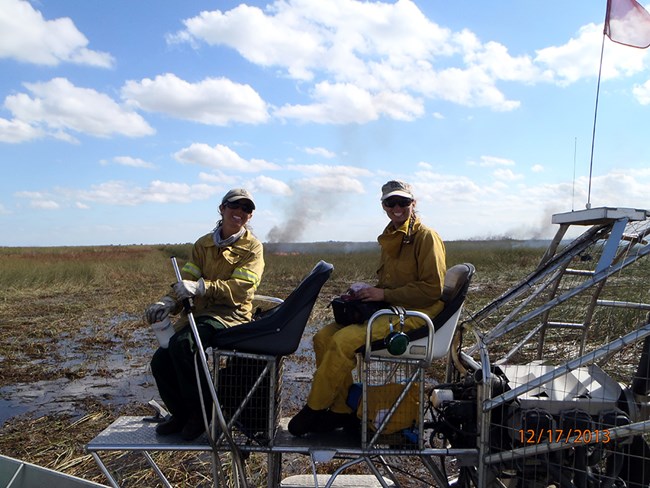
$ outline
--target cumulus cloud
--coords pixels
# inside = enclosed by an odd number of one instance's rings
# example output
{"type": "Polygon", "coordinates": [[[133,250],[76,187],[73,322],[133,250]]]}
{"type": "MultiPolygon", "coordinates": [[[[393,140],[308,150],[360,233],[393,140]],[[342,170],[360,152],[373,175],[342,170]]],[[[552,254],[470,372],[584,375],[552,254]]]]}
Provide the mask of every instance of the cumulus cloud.
{"type": "Polygon", "coordinates": [[[315,191],[322,191],[330,194],[346,194],[353,193],[362,194],[366,192],[363,185],[358,179],[345,175],[336,175],[331,174],[327,175],[301,179],[297,182],[301,189],[312,192],[315,191]]]}
{"type": "MultiPolygon", "coordinates": [[[[412,120],[423,117],[427,100],[441,100],[470,107],[486,107],[498,111],[516,110],[521,102],[509,98],[500,87],[500,82],[571,84],[597,75],[602,34],[602,24],[589,23],[581,27],[572,38],[562,45],[542,47],[533,54],[512,55],[504,44],[493,41],[484,41],[468,29],[455,32],[426,17],[412,0],[402,0],[394,3],[351,0],[277,0],[262,8],[242,4],[227,11],[213,10],[184,20],[185,29],[168,36],[168,42],[179,43],[186,42],[198,49],[202,44],[230,47],[250,62],[264,68],[276,68],[285,76],[298,82],[308,95],[307,103],[285,103],[273,113],[277,117],[310,122],[336,124],[365,123],[383,117],[398,120],[412,120]]],[[[644,69],[645,52],[607,42],[603,68],[603,79],[633,75],[644,69]]]]}
{"type": "Polygon", "coordinates": [[[48,192],[17,192],[14,196],[28,200],[31,207],[50,210],[72,206],[78,208],[88,208],[88,204],[97,204],[123,206],[134,206],[149,203],[189,203],[193,201],[209,199],[220,191],[216,186],[205,184],[189,184],[154,180],[146,186],[139,186],[127,181],[113,180],[94,185],[87,189],[57,188],[48,192]]]}
{"type": "Polygon", "coordinates": [[[130,167],[150,169],[156,168],[154,164],[143,160],[139,158],[135,158],[128,156],[118,156],[112,159],[117,164],[130,167]]]}
{"type": "Polygon", "coordinates": [[[264,170],[274,170],[280,168],[274,164],[261,159],[251,159],[247,160],[225,145],[218,144],[213,147],[203,143],[194,143],[187,147],[177,152],[172,156],[178,161],[187,164],[195,164],[221,170],[249,172],[258,172],[264,170]]]}
{"type": "MultiPolygon", "coordinates": [[[[575,36],[561,46],[552,46],[538,50],[534,61],[545,68],[545,75],[560,85],[565,86],[576,82],[584,78],[595,78],[598,74],[601,46],[603,38],[603,25],[590,23],[580,28],[575,36]]],[[[644,50],[634,49],[606,41],[601,76],[603,80],[633,75],[645,69],[645,61],[647,54],[644,50]]]]}
{"type": "Polygon", "coordinates": [[[131,137],[140,137],[153,134],[154,130],[140,115],[121,106],[109,97],[93,89],[77,87],[65,78],[55,78],[47,82],[23,84],[30,94],[20,93],[6,97],[4,105],[14,115],[14,122],[9,124],[0,124],[0,134],[23,134],[23,141],[46,134],[50,136],[72,141],[74,137],[69,132],[91,135],[97,137],[108,137],[116,134],[131,137]]]}
{"type": "Polygon", "coordinates": [[[637,101],[642,105],[646,105],[650,104],[650,80],[649,80],[642,84],[636,84],[633,88],[632,92],[637,101]]]}
{"type": "Polygon", "coordinates": [[[215,169],[212,173],[199,172],[199,180],[207,183],[223,185],[233,185],[237,182],[237,178],[233,176],[225,174],[224,172],[215,169]]]}
{"type": "Polygon", "coordinates": [[[314,155],[326,158],[327,159],[331,159],[337,156],[336,155],[335,153],[325,148],[319,147],[307,147],[303,149],[307,154],[314,155]]]}
{"type": "Polygon", "coordinates": [[[113,57],[107,53],[88,49],[89,41],[76,27],[70,18],[60,18],[53,20],[46,20],[40,12],[32,7],[28,1],[20,0],[3,0],[0,4],[0,58],[10,58],[22,62],[51,66],[66,62],[106,68],[112,67],[114,63],[113,57]]]}
{"type": "Polygon", "coordinates": [[[210,125],[225,126],[232,122],[236,122],[256,124],[265,122],[269,117],[266,104],[255,90],[248,85],[239,84],[224,78],[207,78],[197,83],[191,83],[181,79],[170,72],[152,79],[146,78],[140,81],[127,81],[121,91],[122,96],[129,104],[145,111],[162,113],[175,117],[210,125]]]}
{"type": "Polygon", "coordinates": [[[363,168],[353,166],[339,165],[310,164],[308,165],[288,165],[287,169],[307,174],[330,175],[346,175],[352,177],[358,177],[369,176],[373,174],[370,170],[363,168]]]}
{"type": "Polygon", "coordinates": [[[209,11],[184,21],[185,29],[168,37],[169,42],[190,42],[195,48],[202,43],[228,46],[252,63],[265,67],[278,67],[289,77],[303,84],[314,82],[309,93],[311,103],[285,104],[274,114],[279,117],[322,123],[361,123],[384,117],[400,120],[411,120],[423,116],[425,99],[442,99],[469,106],[484,106],[499,110],[511,110],[518,107],[519,102],[507,98],[496,85],[499,80],[532,81],[542,76],[529,56],[512,57],[504,46],[494,42],[482,44],[476,36],[466,31],[455,33],[426,18],[413,1],[403,0],[395,3],[336,0],[324,3],[319,0],[287,1],[277,0],[263,9],[242,4],[228,11],[209,11]]]}
{"type": "Polygon", "coordinates": [[[480,157],[480,162],[477,164],[482,167],[489,167],[510,166],[514,166],[515,162],[509,159],[499,157],[491,156],[484,156],[486,155],[480,157]]]}
{"type": "Polygon", "coordinates": [[[257,193],[257,192],[283,196],[289,196],[293,193],[291,187],[286,183],[280,180],[261,175],[254,178],[248,182],[247,187],[249,187],[253,193],[257,193]]]}
{"type": "Polygon", "coordinates": [[[0,142],[11,143],[19,143],[29,141],[43,136],[43,132],[39,129],[23,121],[15,119],[11,120],[0,118],[0,142]]]}
{"type": "Polygon", "coordinates": [[[493,176],[498,180],[507,181],[513,181],[518,180],[523,178],[523,175],[514,173],[511,169],[498,168],[493,172],[493,176]]]}

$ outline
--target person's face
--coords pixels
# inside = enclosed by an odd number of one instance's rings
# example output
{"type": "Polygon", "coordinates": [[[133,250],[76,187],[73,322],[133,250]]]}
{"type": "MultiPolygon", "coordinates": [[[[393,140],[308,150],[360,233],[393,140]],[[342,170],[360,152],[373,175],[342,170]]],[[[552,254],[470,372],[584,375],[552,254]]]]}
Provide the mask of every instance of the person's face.
{"type": "Polygon", "coordinates": [[[393,196],[386,199],[382,202],[382,206],[396,229],[399,227],[409,219],[413,211],[415,201],[412,199],[400,196],[393,196]]]}
{"type": "Polygon", "coordinates": [[[228,202],[220,206],[220,210],[222,215],[222,237],[226,238],[236,233],[251,219],[253,212],[253,205],[251,201],[246,199],[241,199],[234,202],[228,202]]]}

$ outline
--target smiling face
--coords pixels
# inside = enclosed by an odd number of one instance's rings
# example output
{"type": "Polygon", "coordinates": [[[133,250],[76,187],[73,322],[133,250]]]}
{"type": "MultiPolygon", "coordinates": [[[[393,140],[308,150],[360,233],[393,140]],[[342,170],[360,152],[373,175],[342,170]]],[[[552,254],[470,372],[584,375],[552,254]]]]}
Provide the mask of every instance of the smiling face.
{"type": "Polygon", "coordinates": [[[413,212],[415,204],[415,200],[399,196],[393,196],[382,201],[382,206],[395,228],[398,228],[408,220],[413,212]]]}
{"type": "Polygon", "coordinates": [[[227,202],[219,207],[222,217],[222,222],[221,237],[225,239],[240,231],[243,226],[252,218],[254,205],[248,199],[241,199],[234,202],[227,202]]]}

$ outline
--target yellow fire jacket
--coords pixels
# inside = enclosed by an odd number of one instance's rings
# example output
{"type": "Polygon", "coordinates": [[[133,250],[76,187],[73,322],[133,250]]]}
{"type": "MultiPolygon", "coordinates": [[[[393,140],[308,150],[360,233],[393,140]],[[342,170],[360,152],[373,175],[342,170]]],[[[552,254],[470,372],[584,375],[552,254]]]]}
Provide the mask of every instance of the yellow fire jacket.
{"type": "MultiPolygon", "coordinates": [[[[206,295],[194,297],[194,317],[209,315],[217,319],[228,327],[250,321],[252,317],[252,301],[262,276],[264,268],[263,249],[262,243],[248,230],[234,244],[219,249],[213,242],[212,233],[207,234],[197,240],[193,247],[191,260],[184,265],[181,271],[182,279],[197,280],[202,277],[206,282],[206,295]]],[[[177,331],[188,325],[189,321],[184,313],[174,326],[177,331]]]]}
{"type": "Polygon", "coordinates": [[[381,258],[378,272],[378,288],[384,288],[385,301],[393,305],[399,305],[409,309],[418,310],[430,316],[434,316],[442,310],[444,304],[440,301],[446,270],[446,254],[444,242],[435,231],[427,227],[416,216],[409,235],[409,221],[405,222],[398,230],[390,223],[378,238],[381,249],[381,258]]]}

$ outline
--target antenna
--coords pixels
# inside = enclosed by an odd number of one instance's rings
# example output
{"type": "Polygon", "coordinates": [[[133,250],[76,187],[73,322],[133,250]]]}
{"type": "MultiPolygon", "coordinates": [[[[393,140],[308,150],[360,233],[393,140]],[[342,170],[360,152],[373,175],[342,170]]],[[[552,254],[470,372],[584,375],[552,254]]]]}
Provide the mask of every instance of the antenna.
{"type": "MultiPolygon", "coordinates": [[[[603,33],[601,48],[596,95],[593,126],[592,133],[591,150],[589,174],[588,195],[586,206],[586,210],[591,208],[591,192],[592,178],[593,164],[594,150],[596,127],[597,116],[599,96],[602,68],[605,40],[605,33],[603,33]]],[[[607,24],[607,18],[606,16],[605,28],[607,24]]]]}
{"type": "Polygon", "coordinates": [[[571,211],[574,211],[575,192],[576,170],[576,165],[577,143],[577,137],[574,137],[574,159],[573,164],[574,162],[573,173],[573,177],[572,198],[572,204],[571,211]]]}

